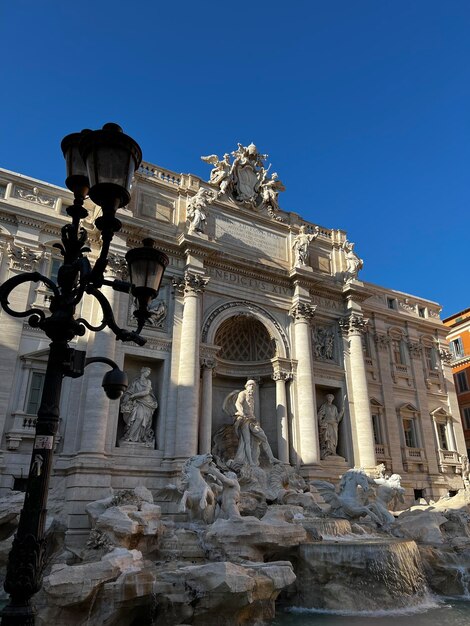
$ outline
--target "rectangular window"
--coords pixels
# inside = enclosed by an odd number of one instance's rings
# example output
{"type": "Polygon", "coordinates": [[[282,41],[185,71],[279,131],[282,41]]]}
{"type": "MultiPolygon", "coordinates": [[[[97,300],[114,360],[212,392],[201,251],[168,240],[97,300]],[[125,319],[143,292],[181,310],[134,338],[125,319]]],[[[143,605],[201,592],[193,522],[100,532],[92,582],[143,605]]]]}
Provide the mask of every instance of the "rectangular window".
{"type": "Polygon", "coordinates": [[[457,339],[451,340],[449,346],[451,353],[455,359],[464,357],[464,350],[463,343],[461,337],[458,337],[457,339]]]}
{"type": "Polygon", "coordinates": [[[57,278],[59,269],[62,263],[62,259],[60,258],[53,257],[50,264],[49,271],[49,277],[53,282],[57,283],[57,278]]]}
{"type": "Polygon", "coordinates": [[[438,435],[439,439],[439,445],[440,449],[444,450],[448,450],[447,438],[446,433],[446,425],[443,423],[438,423],[437,426],[438,435]]]}
{"type": "Polygon", "coordinates": [[[426,346],[424,348],[424,353],[426,364],[426,366],[428,370],[435,370],[437,367],[437,360],[435,348],[426,346]]]}
{"type": "Polygon", "coordinates": [[[387,304],[389,309],[397,310],[397,303],[396,299],[392,298],[387,298],[387,304]]]}
{"type": "Polygon", "coordinates": [[[418,313],[419,317],[425,318],[426,316],[426,309],[423,307],[418,307],[418,313]]]}
{"type": "Polygon", "coordinates": [[[403,342],[400,340],[393,339],[392,342],[392,350],[394,363],[398,365],[406,365],[406,361],[405,356],[403,342]]]}
{"type": "Polygon", "coordinates": [[[466,371],[460,371],[462,372],[458,372],[455,374],[455,378],[457,389],[457,391],[460,393],[467,391],[468,391],[468,383],[466,371]]]}
{"type": "Polygon", "coordinates": [[[375,444],[383,444],[383,440],[381,428],[380,415],[378,414],[372,414],[372,420],[374,439],[375,444]]]}
{"type": "Polygon", "coordinates": [[[370,338],[368,333],[363,333],[362,336],[362,344],[363,350],[365,357],[370,358],[371,358],[370,338]]]}
{"type": "Polygon", "coordinates": [[[464,429],[466,429],[470,430],[470,407],[465,407],[462,409],[462,413],[463,423],[464,429]]]}
{"type": "Polygon", "coordinates": [[[414,448],[418,447],[417,442],[415,428],[415,424],[413,419],[405,418],[403,420],[403,426],[406,446],[410,448],[414,448]]]}
{"type": "Polygon", "coordinates": [[[5,198],[6,192],[6,186],[2,184],[0,184],[0,198],[5,198]]]}
{"type": "Polygon", "coordinates": [[[40,405],[42,394],[43,387],[45,376],[45,372],[39,372],[33,371],[32,373],[26,408],[26,413],[32,415],[36,415],[40,405]]]}

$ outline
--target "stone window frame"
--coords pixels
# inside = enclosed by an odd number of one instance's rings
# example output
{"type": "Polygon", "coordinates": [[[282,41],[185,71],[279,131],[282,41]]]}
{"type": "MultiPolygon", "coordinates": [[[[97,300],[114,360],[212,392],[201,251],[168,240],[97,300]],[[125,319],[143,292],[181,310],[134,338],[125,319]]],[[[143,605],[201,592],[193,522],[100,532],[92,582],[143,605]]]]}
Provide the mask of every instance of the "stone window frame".
{"type": "Polygon", "coordinates": [[[460,455],[457,448],[454,425],[454,419],[445,407],[440,406],[430,412],[431,417],[434,429],[436,443],[438,451],[441,470],[445,471],[445,467],[450,465],[456,467],[460,462],[460,455]]]}
{"type": "MultiPolygon", "coordinates": [[[[13,401],[16,408],[11,413],[13,420],[12,427],[6,432],[7,450],[17,450],[23,441],[32,441],[34,438],[37,414],[27,412],[31,391],[31,386],[34,372],[42,374],[46,372],[49,349],[45,349],[22,355],[18,358],[21,364],[18,374],[15,378],[14,400],[13,401]]],[[[59,432],[55,438],[54,448],[56,448],[62,438],[59,432]]]]}
{"type": "Polygon", "coordinates": [[[403,444],[405,448],[418,449],[422,448],[421,441],[422,443],[422,438],[420,424],[420,412],[416,407],[409,402],[405,402],[397,408],[397,412],[400,422],[403,444]],[[404,426],[405,420],[410,422],[412,425],[412,431],[415,446],[408,445],[406,433],[407,431],[404,426]]]}
{"type": "Polygon", "coordinates": [[[390,327],[387,332],[390,340],[390,355],[391,361],[394,366],[405,367],[407,368],[409,364],[409,356],[406,347],[406,341],[405,343],[406,336],[405,332],[400,328],[396,327],[390,327]],[[399,356],[399,358],[395,357],[399,356]]]}
{"type": "Polygon", "coordinates": [[[431,374],[435,376],[439,374],[440,365],[439,348],[436,339],[429,335],[422,335],[420,338],[420,344],[422,348],[422,358],[424,371],[427,375],[431,374]]]}
{"type": "Polygon", "coordinates": [[[375,444],[382,446],[387,444],[384,427],[384,405],[375,398],[373,396],[370,400],[370,405],[372,421],[375,444]],[[374,420],[374,416],[376,416],[378,420],[374,420]]]}

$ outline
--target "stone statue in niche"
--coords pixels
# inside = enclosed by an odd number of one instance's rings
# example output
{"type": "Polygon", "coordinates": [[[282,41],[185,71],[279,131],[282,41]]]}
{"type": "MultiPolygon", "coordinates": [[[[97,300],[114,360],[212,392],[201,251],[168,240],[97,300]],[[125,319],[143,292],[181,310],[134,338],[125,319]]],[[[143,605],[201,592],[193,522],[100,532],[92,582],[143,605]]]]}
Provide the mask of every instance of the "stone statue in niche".
{"type": "Polygon", "coordinates": [[[188,201],[187,210],[187,218],[189,222],[188,234],[203,233],[205,232],[206,220],[207,218],[206,207],[212,203],[216,196],[210,191],[200,188],[196,194],[188,201]]]}
{"type": "Polygon", "coordinates": [[[257,383],[253,380],[248,380],[244,390],[231,392],[225,399],[223,407],[225,412],[234,417],[234,429],[239,441],[237,451],[232,463],[236,466],[242,466],[246,464],[253,466],[259,466],[259,460],[260,448],[263,450],[271,464],[282,463],[273,454],[267,438],[256,417],[254,411],[254,397],[257,383]]]}
{"type": "Polygon", "coordinates": [[[157,400],[153,392],[151,382],[149,378],[151,371],[149,367],[142,367],[140,375],[133,380],[124,394],[123,394],[120,407],[126,427],[125,433],[120,442],[138,443],[143,444],[147,447],[153,448],[155,444],[155,436],[152,427],[152,422],[154,413],[158,406],[157,400]]]}
{"type": "Polygon", "coordinates": [[[334,354],[335,332],[330,328],[317,326],[312,329],[312,340],[314,355],[316,359],[327,360],[334,360],[334,354]]]}
{"type": "Polygon", "coordinates": [[[307,233],[305,225],[301,225],[298,235],[294,239],[293,243],[294,259],[294,266],[304,266],[308,264],[308,249],[311,242],[319,236],[319,227],[316,225],[314,233],[307,233]]]}
{"type": "Polygon", "coordinates": [[[345,240],[342,246],[345,253],[346,263],[347,266],[346,271],[344,274],[344,280],[346,283],[356,279],[360,270],[363,268],[363,260],[358,257],[354,250],[354,243],[345,240]]]}
{"type": "Polygon", "coordinates": [[[333,404],[334,394],[327,394],[326,399],[327,401],[321,405],[318,411],[319,433],[321,458],[324,459],[329,456],[337,456],[336,452],[338,443],[338,432],[339,424],[343,418],[346,400],[346,395],[343,397],[343,408],[339,411],[335,404],[333,404]]]}

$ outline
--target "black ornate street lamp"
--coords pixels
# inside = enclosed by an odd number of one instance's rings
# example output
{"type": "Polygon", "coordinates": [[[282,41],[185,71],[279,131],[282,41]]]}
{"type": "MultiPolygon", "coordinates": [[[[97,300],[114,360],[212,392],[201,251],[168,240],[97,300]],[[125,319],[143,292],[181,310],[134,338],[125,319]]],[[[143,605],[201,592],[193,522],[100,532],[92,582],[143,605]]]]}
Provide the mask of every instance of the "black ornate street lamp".
{"type": "Polygon", "coordinates": [[[66,209],[73,221],[62,228],[61,244],[56,244],[64,258],[55,283],[38,272],[29,272],[10,278],[0,288],[0,306],[13,317],[28,317],[30,326],[42,329],[51,340],[41,403],[39,409],[24,504],[9,558],[4,588],[10,596],[10,602],[2,611],[2,626],[35,625],[35,611],[30,600],[41,586],[47,551],[45,533],[47,495],[53,457],[54,439],[58,430],[62,381],[64,376],[81,377],[87,364],[101,361],[113,368],[104,375],[102,386],[109,398],[118,399],[127,387],[127,377],[111,359],[96,357],[87,359],[85,352],[69,347],[68,342],[77,336],[83,336],[87,329],[97,332],[108,326],[118,339],[144,345],[145,341],[139,334],[149,316],[148,303],[157,295],[168,259],[164,254],[154,249],[152,240],[144,240],[143,247],[131,250],[126,254],[131,282],[104,279],[110,244],[115,233],[121,229],[121,223],[116,217],[117,209],[129,203],[132,177],[142,161],[141,147],[116,124],[107,123],[98,131],[85,130],[66,136],[61,144],[67,166],[66,186],[74,193],[74,204],[66,209]],[[42,281],[52,292],[48,317],[42,309],[34,308],[20,312],[9,308],[9,294],[22,283],[42,281]],[[139,304],[134,314],[138,323],[136,332],[120,328],[117,324],[110,304],[99,288],[106,284],[118,291],[131,292],[139,304]],[[87,234],[79,222],[89,214],[83,205],[86,195],[102,208],[102,214],[94,222],[101,235],[102,248],[93,268],[85,254],[91,250],[86,246],[87,234]],[[101,306],[103,318],[100,325],[94,326],[82,317],[75,318],[76,309],[85,293],[95,297],[101,306]]]}

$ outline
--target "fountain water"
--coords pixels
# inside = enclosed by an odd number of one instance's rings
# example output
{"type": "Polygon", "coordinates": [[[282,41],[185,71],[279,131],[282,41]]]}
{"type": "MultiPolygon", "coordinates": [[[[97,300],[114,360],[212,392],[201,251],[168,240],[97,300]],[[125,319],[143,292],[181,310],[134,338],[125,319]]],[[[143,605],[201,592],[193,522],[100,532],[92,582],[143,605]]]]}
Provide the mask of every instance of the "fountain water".
{"type": "Polygon", "coordinates": [[[299,606],[327,609],[358,610],[368,610],[407,607],[420,604],[428,598],[429,594],[424,575],[419,551],[414,541],[378,537],[374,538],[335,541],[330,540],[300,545],[297,568],[296,595],[288,600],[299,606]]]}

